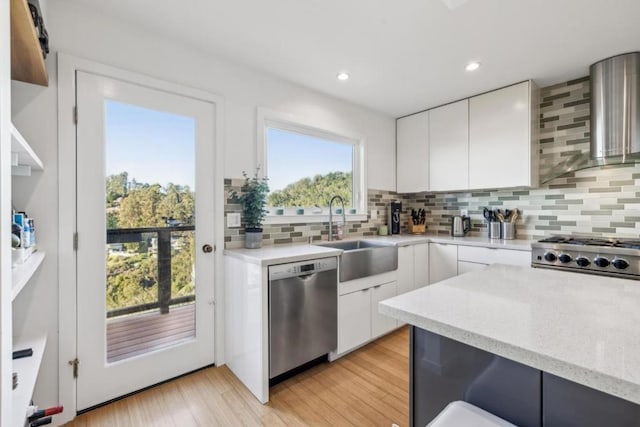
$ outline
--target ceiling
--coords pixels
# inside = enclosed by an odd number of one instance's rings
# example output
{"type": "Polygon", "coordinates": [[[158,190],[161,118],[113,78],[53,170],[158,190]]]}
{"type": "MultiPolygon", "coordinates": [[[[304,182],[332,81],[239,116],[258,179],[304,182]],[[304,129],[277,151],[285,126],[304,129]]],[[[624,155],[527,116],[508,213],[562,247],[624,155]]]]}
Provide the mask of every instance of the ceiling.
{"type": "Polygon", "coordinates": [[[176,39],[204,51],[272,74],[287,80],[397,117],[529,78],[544,86],[588,74],[588,66],[595,61],[616,54],[640,49],[640,1],[634,0],[343,0],[194,0],[179,2],[172,0],[72,0],[152,32],[176,39]],[[481,61],[482,67],[473,73],[465,72],[464,67],[471,60],[481,61]],[[335,76],[340,71],[349,71],[352,79],[340,83],[335,76]]]}

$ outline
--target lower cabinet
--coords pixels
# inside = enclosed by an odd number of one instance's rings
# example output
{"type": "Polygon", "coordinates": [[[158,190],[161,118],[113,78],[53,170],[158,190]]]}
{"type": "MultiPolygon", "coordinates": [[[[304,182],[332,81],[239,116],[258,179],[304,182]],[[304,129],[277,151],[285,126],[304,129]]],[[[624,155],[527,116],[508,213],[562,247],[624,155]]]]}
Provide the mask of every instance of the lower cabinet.
{"type": "Polygon", "coordinates": [[[337,353],[342,353],[350,349],[354,348],[367,341],[371,338],[371,319],[372,309],[371,298],[372,290],[369,288],[339,296],[338,317],[338,346],[337,353]]]}
{"type": "Polygon", "coordinates": [[[423,243],[421,244],[410,245],[398,248],[397,294],[399,295],[427,285],[429,284],[429,259],[428,255],[429,243],[423,243]]]}
{"type": "Polygon", "coordinates": [[[341,354],[357,347],[371,340],[389,332],[397,327],[397,321],[389,317],[379,314],[378,309],[378,302],[396,296],[397,292],[397,281],[391,282],[356,291],[339,296],[338,311],[338,345],[337,354],[341,354]]]}
{"type": "Polygon", "coordinates": [[[429,243],[429,249],[428,253],[429,261],[429,283],[433,284],[457,275],[458,273],[458,268],[457,264],[458,260],[458,245],[439,243],[429,243]]]}
{"type": "Polygon", "coordinates": [[[392,298],[397,295],[397,282],[392,282],[382,285],[375,286],[371,291],[371,328],[372,338],[376,338],[385,334],[395,329],[398,325],[397,320],[379,313],[378,308],[378,303],[386,299],[392,298]]]}

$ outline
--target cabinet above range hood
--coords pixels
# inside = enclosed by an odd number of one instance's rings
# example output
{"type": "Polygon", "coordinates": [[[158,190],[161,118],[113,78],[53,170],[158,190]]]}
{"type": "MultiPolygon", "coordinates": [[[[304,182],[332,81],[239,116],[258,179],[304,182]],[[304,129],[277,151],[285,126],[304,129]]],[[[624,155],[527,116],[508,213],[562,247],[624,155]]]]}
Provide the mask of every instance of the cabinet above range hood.
{"type": "Polygon", "coordinates": [[[590,91],[591,95],[590,132],[591,137],[590,152],[577,154],[565,161],[556,165],[542,177],[543,183],[578,170],[594,167],[619,164],[640,162],[640,51],[607,58],[590,66],[590,91]]]}

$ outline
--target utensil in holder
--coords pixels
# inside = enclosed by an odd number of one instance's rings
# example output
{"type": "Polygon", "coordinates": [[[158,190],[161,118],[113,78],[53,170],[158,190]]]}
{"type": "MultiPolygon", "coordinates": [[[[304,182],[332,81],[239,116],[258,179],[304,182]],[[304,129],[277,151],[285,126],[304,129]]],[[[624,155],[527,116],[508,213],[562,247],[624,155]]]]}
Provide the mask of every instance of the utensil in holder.
{"type": "Polygon", "coordinates": [[[495,221],[493,221],[488,224],[488,235],[489,239],[500,239],[501,237],[501,225],[502,223],[495,221]]]}
{"type": "Polygon", "coordinates": [[[505,222],[501,223],[501,238],[505,240],[510,240],[515,239],[516,230],[514,222],[505,222]]]}

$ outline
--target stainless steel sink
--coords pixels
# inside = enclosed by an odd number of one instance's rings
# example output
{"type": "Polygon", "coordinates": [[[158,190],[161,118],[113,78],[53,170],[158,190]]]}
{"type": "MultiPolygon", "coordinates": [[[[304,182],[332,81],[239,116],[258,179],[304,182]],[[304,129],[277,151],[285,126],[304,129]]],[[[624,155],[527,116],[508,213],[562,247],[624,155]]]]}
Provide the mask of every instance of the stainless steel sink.
{"type": "Polygon", "coordinates": [[[348,241],[334,241],[318,244],[319,246],[330,247],[344,250],[339,259],[339,270],[340,282],[343,282],[395,270],[397,269],[398,261],[398,254],[397,247],[392,243],[370,240],[350,240],[348,241]]]}

